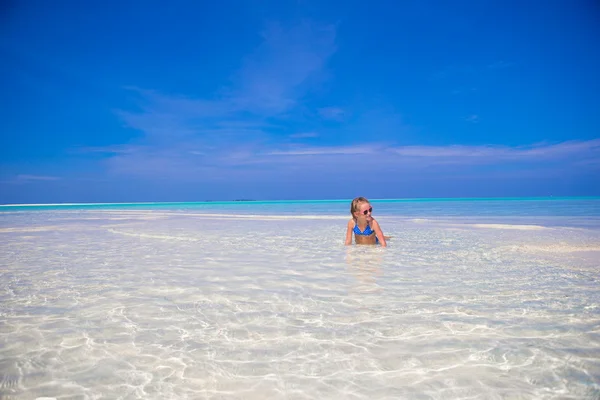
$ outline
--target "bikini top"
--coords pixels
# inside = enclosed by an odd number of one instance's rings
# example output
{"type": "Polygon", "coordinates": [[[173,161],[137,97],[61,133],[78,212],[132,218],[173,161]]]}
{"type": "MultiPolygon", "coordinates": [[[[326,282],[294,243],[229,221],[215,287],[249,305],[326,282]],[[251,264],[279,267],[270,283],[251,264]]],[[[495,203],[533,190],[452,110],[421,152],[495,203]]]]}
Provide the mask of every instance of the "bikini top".
{"type": "Polygon", "coordinates": [[[357,224],[355,224],[353,231],[356,235],[363,235],[367,236],[372,234],[375,232],[371,229],[370,225],[367,225],[365,229],[361,232],[357,224]]]}

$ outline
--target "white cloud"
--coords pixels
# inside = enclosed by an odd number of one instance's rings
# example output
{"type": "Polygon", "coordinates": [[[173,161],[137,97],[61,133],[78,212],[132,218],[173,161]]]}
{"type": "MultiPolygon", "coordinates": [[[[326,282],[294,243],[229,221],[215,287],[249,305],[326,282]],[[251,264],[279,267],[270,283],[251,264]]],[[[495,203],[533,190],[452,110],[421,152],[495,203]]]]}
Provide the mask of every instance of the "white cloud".
{"type": "Polygon", "coordinates": [[[231,91],[231,102],[243,109],[253,111],[257,113],[269,115],[281,113],[296,105],[297,100],[306,89],[305,85],[312,75],[321,73],[327,60],[336,50],[335,42],[336,30],[333,25],[319,25],[305,21],[287,29],[276,23],[270,24],[263,33],[264,41],[254,53],[247,57],[242,68],[234,79],[238,86],[231,91]]]}
{"type": "MultiPolygon", "coordinates": [[[[310,87],[312,80],[324,70],[327,60],[336,50],[335,42],[336,30],[334,25],[321,25],[305,21],[287,28],[273,23],[263,32],[263,43],[242,62],[241,69],[233,76],[231,85],[220,90],[211,98],[200,99],[131,87],[126,88],[138,98],[139,110],[116,110],[117,114],[127,126],[143,133],[134,143],[177,147],[177,143],[189,141],[217,144],[232,141],[267,141],[270,136],[266,131],[277,130],[274,120],[287,118],[287,113],[299,107],[298,101],[310,87]]],[[[297,138],[306,136],[291,136],[297,138]]]]}
{"type": "Polygon", "coordinates": [[[319,134],[315,132],[300,132],[302,133],[297,133],[290,135],[290,138],[294,138],[298,139],[303,138],[315,138],[319,136],[319,134]]]}
{"type": "Polygon", "coordinates": [[[518,146],[514,147],[504,146],[494,146],[490,145],[484,146],[453,145],[447,146],[402,146],[388,149],[391,151],[403,156],[422,158],[456,158],[460,162],[469,163],[473,158],[481,159],[481,161],[492,163],[501,160],[541,160],[558,159],[568,157],[574,158],[589,157],[595,158],[600,156],[600,138],[586,141],[569,141],[553,144],[541,144],[526,146],[518,146]]]}
{"type": "Polygon", "coordinates": [[[99,146],[93,147],[87,146],[83,146],[71,149],[71,153],[91,154],[89,153],[110,154],[124,154],[132,152],[132,146],[128,145],[111,145],[107,146],[99,146]]]}
{"type": "Polygon", "coordinates": [[[80,148],[78,152],[89,152],[106,153],[110,155],[104,162],[110,172],[121,175],[154,176],[200,176],[207,171],[217,174],[224,174],[223,168],[238,168],[249,165],[260,165],[267,161],[260,154],[265,148],[290,139],[317,137],[317,133],[310,131],[293,134],[285,134],[280,121],[285,120],[294,109],[302,109],[298,102],[323,71],[328,59],[336,50],[335,42],[336,30],[334,25],[322,25],[306,21],[289,27],[271,23],[263,33],[263,42],[241,63],[241,68],[232,78],[232,84],[221,89],[210,98],[200,99],[132,87],[126,88],[138,98],[138,111],[118,110],[117,114],[127,126],[141,132],[140,137],[125,145],[90,148],[80,148]]]}
{"type": "MultiPolygon", "coordinates": [[[[538,163],[542,166],[555,161],[570,164],[597,159],[600,152],[600,139],[524,146],[471,145],[457,144],[442,146],[399,146],[388,142],[392,136],[395,143],[400,143],[408,135],[415,137],[398,112],[388,107],[368,109],[360,113],[354,112],[350,122],[347,110],[334,106],[308,111],[301,100],[318,77],[324,73],[328,59],[336,51],[334,26],[305,22],[286,28],[273,23],[264,31],[263,42],[241,64],[241,68],[232,78],[231,85],[223,88],[211,97],[200,99],[135,88],[128,89],[139,98],[138,111],[119,110],[118,114],[126,125],[139,131],[141,135],[126,145],[79,149],[83,152],[107,153],[111,156],[104,160],[107,170],[116,175],[152,179],[160,178],[200,182],[229,179],[233,181],[260,179],[305,171],[330,174],[354,172],[379,174],[424,171],[444,172],[446,167],[472,169],[473,165],[501,165],[511,163],[538,163]],[[342,122],[334,137],[339,146],[322,145],[333,137],[318,117],[342,122]],[[289,122],[304,121],[307,114],[317,123],[301,125],[306,131],[291,133],[285,129],[289,122]],[[319,137],[320,146],[298,145],[299,139],[319,137]]],[[[473,71],[470,67],[448,68],[447,73],[467,75],[473,71]]],[[[474,123],[480,120],[474,113],[464,120],[474,123]]]]}
{"type": "Polygon", "coordinates": [[[320,147],[313,147],[305,146],[286,150],[278,150],[262,153],[262,155],[273,156],[294,156],[317,155],[341,155],[339,154],[347,155],[370,154],[376,154],[376,147],[372,146],[342,146],[320,147]]]}
{"type": "Polygon", "coordinates": [[[343,119],[345,115],[345,110],[339,107],[323,107],[325,108],[320,108],[318,111],[320,116],[326,119],[337,120],[339,121],[343,119]]]}
{"type": "Polygon", "coordinates": [[[252,177],[291,174],[295,171],[326,171],[332,174],[351,171],[388,173],[392,171],[405,172],[428,168],[444,173],[444,166],[450,165],[477,173],[473,166],[489,165],[536,166],[542,169],[551,166],[555,169],[557,165],[586,167],[586,163],[593,167],[600,157],[600,139],[585,141],[571,141],[554,144],[545,144],[512,147],[487,145],[481,146],[458,145],[440,146],[388,146],[377,143],[340,146],[297,146],[273,147],[249,143],[241,143],[224,148],[202,148],[200,144],[191,142],[174,147],[160,149],[150,146],[141,146],[110,158],[107,162],[109,169],[115,173],[152,179],[161,177],[173,179],[201,181],[220,179],[248,179],[252,177]]]}
{"type": "Polygon", "coordinates": [[[16,176],[16,180],[19,181],[54,181],[62,179],[60,177],[52,176],[29,175],[26,174],[20,174],[16,176]]]}

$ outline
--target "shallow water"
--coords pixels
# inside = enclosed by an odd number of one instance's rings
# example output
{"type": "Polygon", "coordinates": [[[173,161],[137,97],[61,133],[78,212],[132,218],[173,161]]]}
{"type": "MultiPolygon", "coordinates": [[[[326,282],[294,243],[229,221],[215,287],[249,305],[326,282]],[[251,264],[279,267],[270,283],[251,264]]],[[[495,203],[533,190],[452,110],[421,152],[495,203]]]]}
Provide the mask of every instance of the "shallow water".
{"type": "Polygon", "coordinates": [[[54,210],[0,214],[0,398],[34,399],[40,397],[98,399],[103,398],[388,399],[502,399],[506,398],[571,399],[600,397],[600,230],[595,218],[535,215],[509,218],[444,216],[417,218],[389,215],[378,218],[386,234],[392,236],[388,247],[343,246],[346,215],[235,214],[214,212],[211,216],[192,210],[54,210]]]}

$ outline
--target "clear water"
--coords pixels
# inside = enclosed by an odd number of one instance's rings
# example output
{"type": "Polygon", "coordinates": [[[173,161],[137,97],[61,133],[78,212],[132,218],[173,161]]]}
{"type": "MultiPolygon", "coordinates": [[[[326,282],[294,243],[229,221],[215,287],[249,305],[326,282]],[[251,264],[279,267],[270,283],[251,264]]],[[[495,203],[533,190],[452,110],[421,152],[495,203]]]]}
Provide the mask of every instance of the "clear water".
{"type": "Polygon", "coordinates": [[[582,399],[600,398],[600,199],[495,200],[373,201],[375,215],[389,239],[389,247],[343,245],[349,202],[279,202],[27,207],[2,207],[0,213],[0,398],[161,399],[266,399],[582,399]]]}

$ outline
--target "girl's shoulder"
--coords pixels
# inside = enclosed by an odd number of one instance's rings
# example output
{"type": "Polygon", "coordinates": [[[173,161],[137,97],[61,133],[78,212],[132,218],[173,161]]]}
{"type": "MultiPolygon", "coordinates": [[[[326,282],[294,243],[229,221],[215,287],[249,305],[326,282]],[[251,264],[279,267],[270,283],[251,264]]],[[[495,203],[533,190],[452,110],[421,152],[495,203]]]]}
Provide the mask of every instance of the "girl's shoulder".
{"type": "Polygon", "coordinates": [[[348,225],[347,223],[348,227],[349,227],[353,228],[355,224],[355,222],[353,218],[352,218],[348,221],[348,225]]]}

